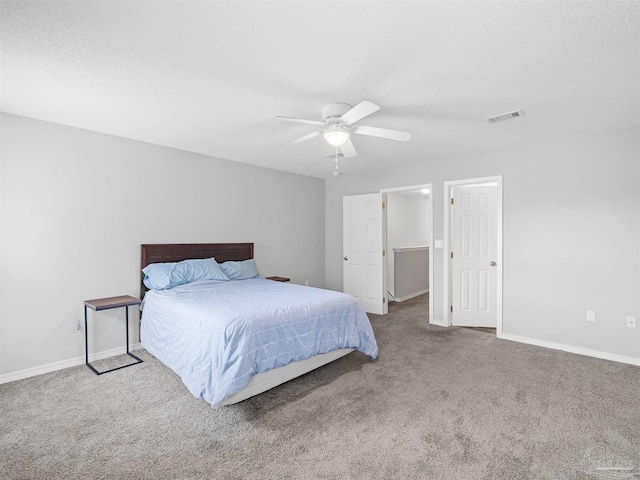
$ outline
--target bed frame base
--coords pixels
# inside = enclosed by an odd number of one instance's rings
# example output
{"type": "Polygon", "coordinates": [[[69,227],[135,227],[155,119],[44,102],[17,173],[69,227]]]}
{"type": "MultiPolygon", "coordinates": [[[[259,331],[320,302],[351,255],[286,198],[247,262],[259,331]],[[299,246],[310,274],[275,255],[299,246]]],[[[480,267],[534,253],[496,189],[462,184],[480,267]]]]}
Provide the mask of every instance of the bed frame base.
{"type": "Polygon", "coordinates": [[[228,397],[218,405],[223,406],[238,403],[251,397],[259,394],[320,367],[352,352],[354,349],[348,348],[346,349],[340,349],[314,356],[307,359],[291,363],[285,366],[276,368],[263,373],[256,374],[245,387],[228,397]]]}

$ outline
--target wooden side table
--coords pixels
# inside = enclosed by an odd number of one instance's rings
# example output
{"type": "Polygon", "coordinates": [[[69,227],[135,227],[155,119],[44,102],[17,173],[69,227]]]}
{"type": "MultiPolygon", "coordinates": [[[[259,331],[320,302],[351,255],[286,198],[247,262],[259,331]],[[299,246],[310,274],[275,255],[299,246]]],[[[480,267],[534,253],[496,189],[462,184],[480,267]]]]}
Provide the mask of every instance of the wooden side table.
{"type": "Polygon", "coordinates": [[[129,351],[129,340],[128,327],[129,323],[128,316],[128,307],[141,304],[141,299],[129,296],[120,296],[116,297],[111,297],[84,301],[85,333],[85,364],[97,375],[99,375],[131,366],[144,362],[129,351]],[[87,308],[98,311],[116,308],[125,308],[126,330],[126,354],[135,359],[136,361],[132,363],[101,372],[98,372],[89,362],[87,320],[87,308]]]}
{"type": "Polygon", "coordinates": [[[266,279],[279,282],[289,282],[290,280],[290,278],[277,276],[269,276],[271,277],[266,277],[266,279]]]}

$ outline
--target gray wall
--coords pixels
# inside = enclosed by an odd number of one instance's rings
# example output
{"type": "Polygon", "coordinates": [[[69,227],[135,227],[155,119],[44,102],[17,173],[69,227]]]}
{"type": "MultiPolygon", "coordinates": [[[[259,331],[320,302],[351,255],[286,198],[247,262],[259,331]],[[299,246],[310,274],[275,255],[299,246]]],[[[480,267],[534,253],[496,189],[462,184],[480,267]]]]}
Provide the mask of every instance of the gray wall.
{"type": "Polygon", "coordinates": [[[402,301],[408,297],[423,292],[429,288],[429,247],[419,247],[416,249],[394,249],[395,290],[394,297],[394,301],[402,301]]]}
{"type": "MultiPolygon", "coordinates": [[[[640,130],[634,129],[488,154],[429,162],[425,164],[340,177],[325,182],[326,220],[326,288],[342,290],[342,196],[375,192],[381,189],[428,183],[433,183],[434,219],[434,239],[443,239],[444,181],[499,175],[503,175],[504,247],[503,332],[508,334],[637,358],[640,354],[640,328],[626,328],[626,315],[640,316],[640,130]],[[585,322],[585,310],[596,310],[596,323],[585,322]]],[[[434,249],[434,283],[430,286],[436,319],[441,319],[443,306],[443,249],[434,249]]]]}
{"type": "MultiPolygon", "coordinates": [[[[84,333],[76,331],[76,321],[82,318],[82,300],[124,294],[139,295],[140,243],[217,242],[255,242],[255,258],[261,274],[290,276],[293,282],[324,286],[324,181],[276,171],[12,115],[1,114],[1,210],[0,375],[84,356],[84,333]]],[[[123,311],[100,312],[90,324],[92,354],[124,346],[123,311]]],[[[132,342],[138,341],[137,329],[133,321],[132,342]]],[[[131,309],[133,318],[138,319],[137,309],[131,309]]]]}

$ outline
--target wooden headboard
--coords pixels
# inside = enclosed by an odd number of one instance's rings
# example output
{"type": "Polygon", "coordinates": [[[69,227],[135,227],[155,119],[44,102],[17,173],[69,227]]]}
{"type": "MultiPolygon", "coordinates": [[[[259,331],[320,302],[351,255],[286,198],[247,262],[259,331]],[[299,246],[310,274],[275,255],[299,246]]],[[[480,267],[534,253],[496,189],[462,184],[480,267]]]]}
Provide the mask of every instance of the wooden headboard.
{"type": "MultiPolygon", "coordinates": [[[[177,262],[189,259],[198,259],[215,257],[216,261],[220,263],[227,261],[241,261],[253,258],[254,252],[254,243],[226,243],[208,244],[204,243],[202,244],[151,244],[141,245],[141,269],[152,263],[158,263],[177,262]]],[[[141,281],[141,290],[140,294],[142,299],[147,289],[141,281]]]]}

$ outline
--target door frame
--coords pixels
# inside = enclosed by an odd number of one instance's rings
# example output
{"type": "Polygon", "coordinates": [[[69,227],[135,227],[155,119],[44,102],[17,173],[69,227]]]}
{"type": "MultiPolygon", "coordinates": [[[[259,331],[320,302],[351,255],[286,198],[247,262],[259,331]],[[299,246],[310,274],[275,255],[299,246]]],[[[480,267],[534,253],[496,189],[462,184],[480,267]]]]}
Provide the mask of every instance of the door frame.
{"type": "MultiPolygon", "coordinates": [[[[428,298],[429,310],[428,315],[430,324],[440,325],[442,323],[434,321],[433,312],[434,314],[433,301],[433,256],[434,242],[433,205],[434,207],[433,196],[434,192],[432,183],[418,185],[381,189],[385,203],[387,204],[386,193],[395,193],[405,191],[424,189],[429,189],[429,206],[428,210],[430,231],[429,236],[429,287],[428,298]]],[[[387,242],[387,207],[383,212],[383,244],[385,249],[388,249],[387,242]]],[[[383,272],[383,290],[386,298],[387,293],[387,289],[386,260],[383,272]]]]}
{"type": "Polygon", "coordinates": [[[496,203],[497,219],[496,253],[498,265],[496,279],[496,336],[501,339],[503,328],[503,232],[503,196],[502,175],[485,177],[449,181],[444,181],[444,231],[443,252],[444,256],[443,275],[443,321],[440,325],[451,326],[450,307],[452,303],[451,274],[451,260],[450,256],[451,248],[451,209],[452,187],[480,183],[497,182],[497,199],[496,203]]]}

